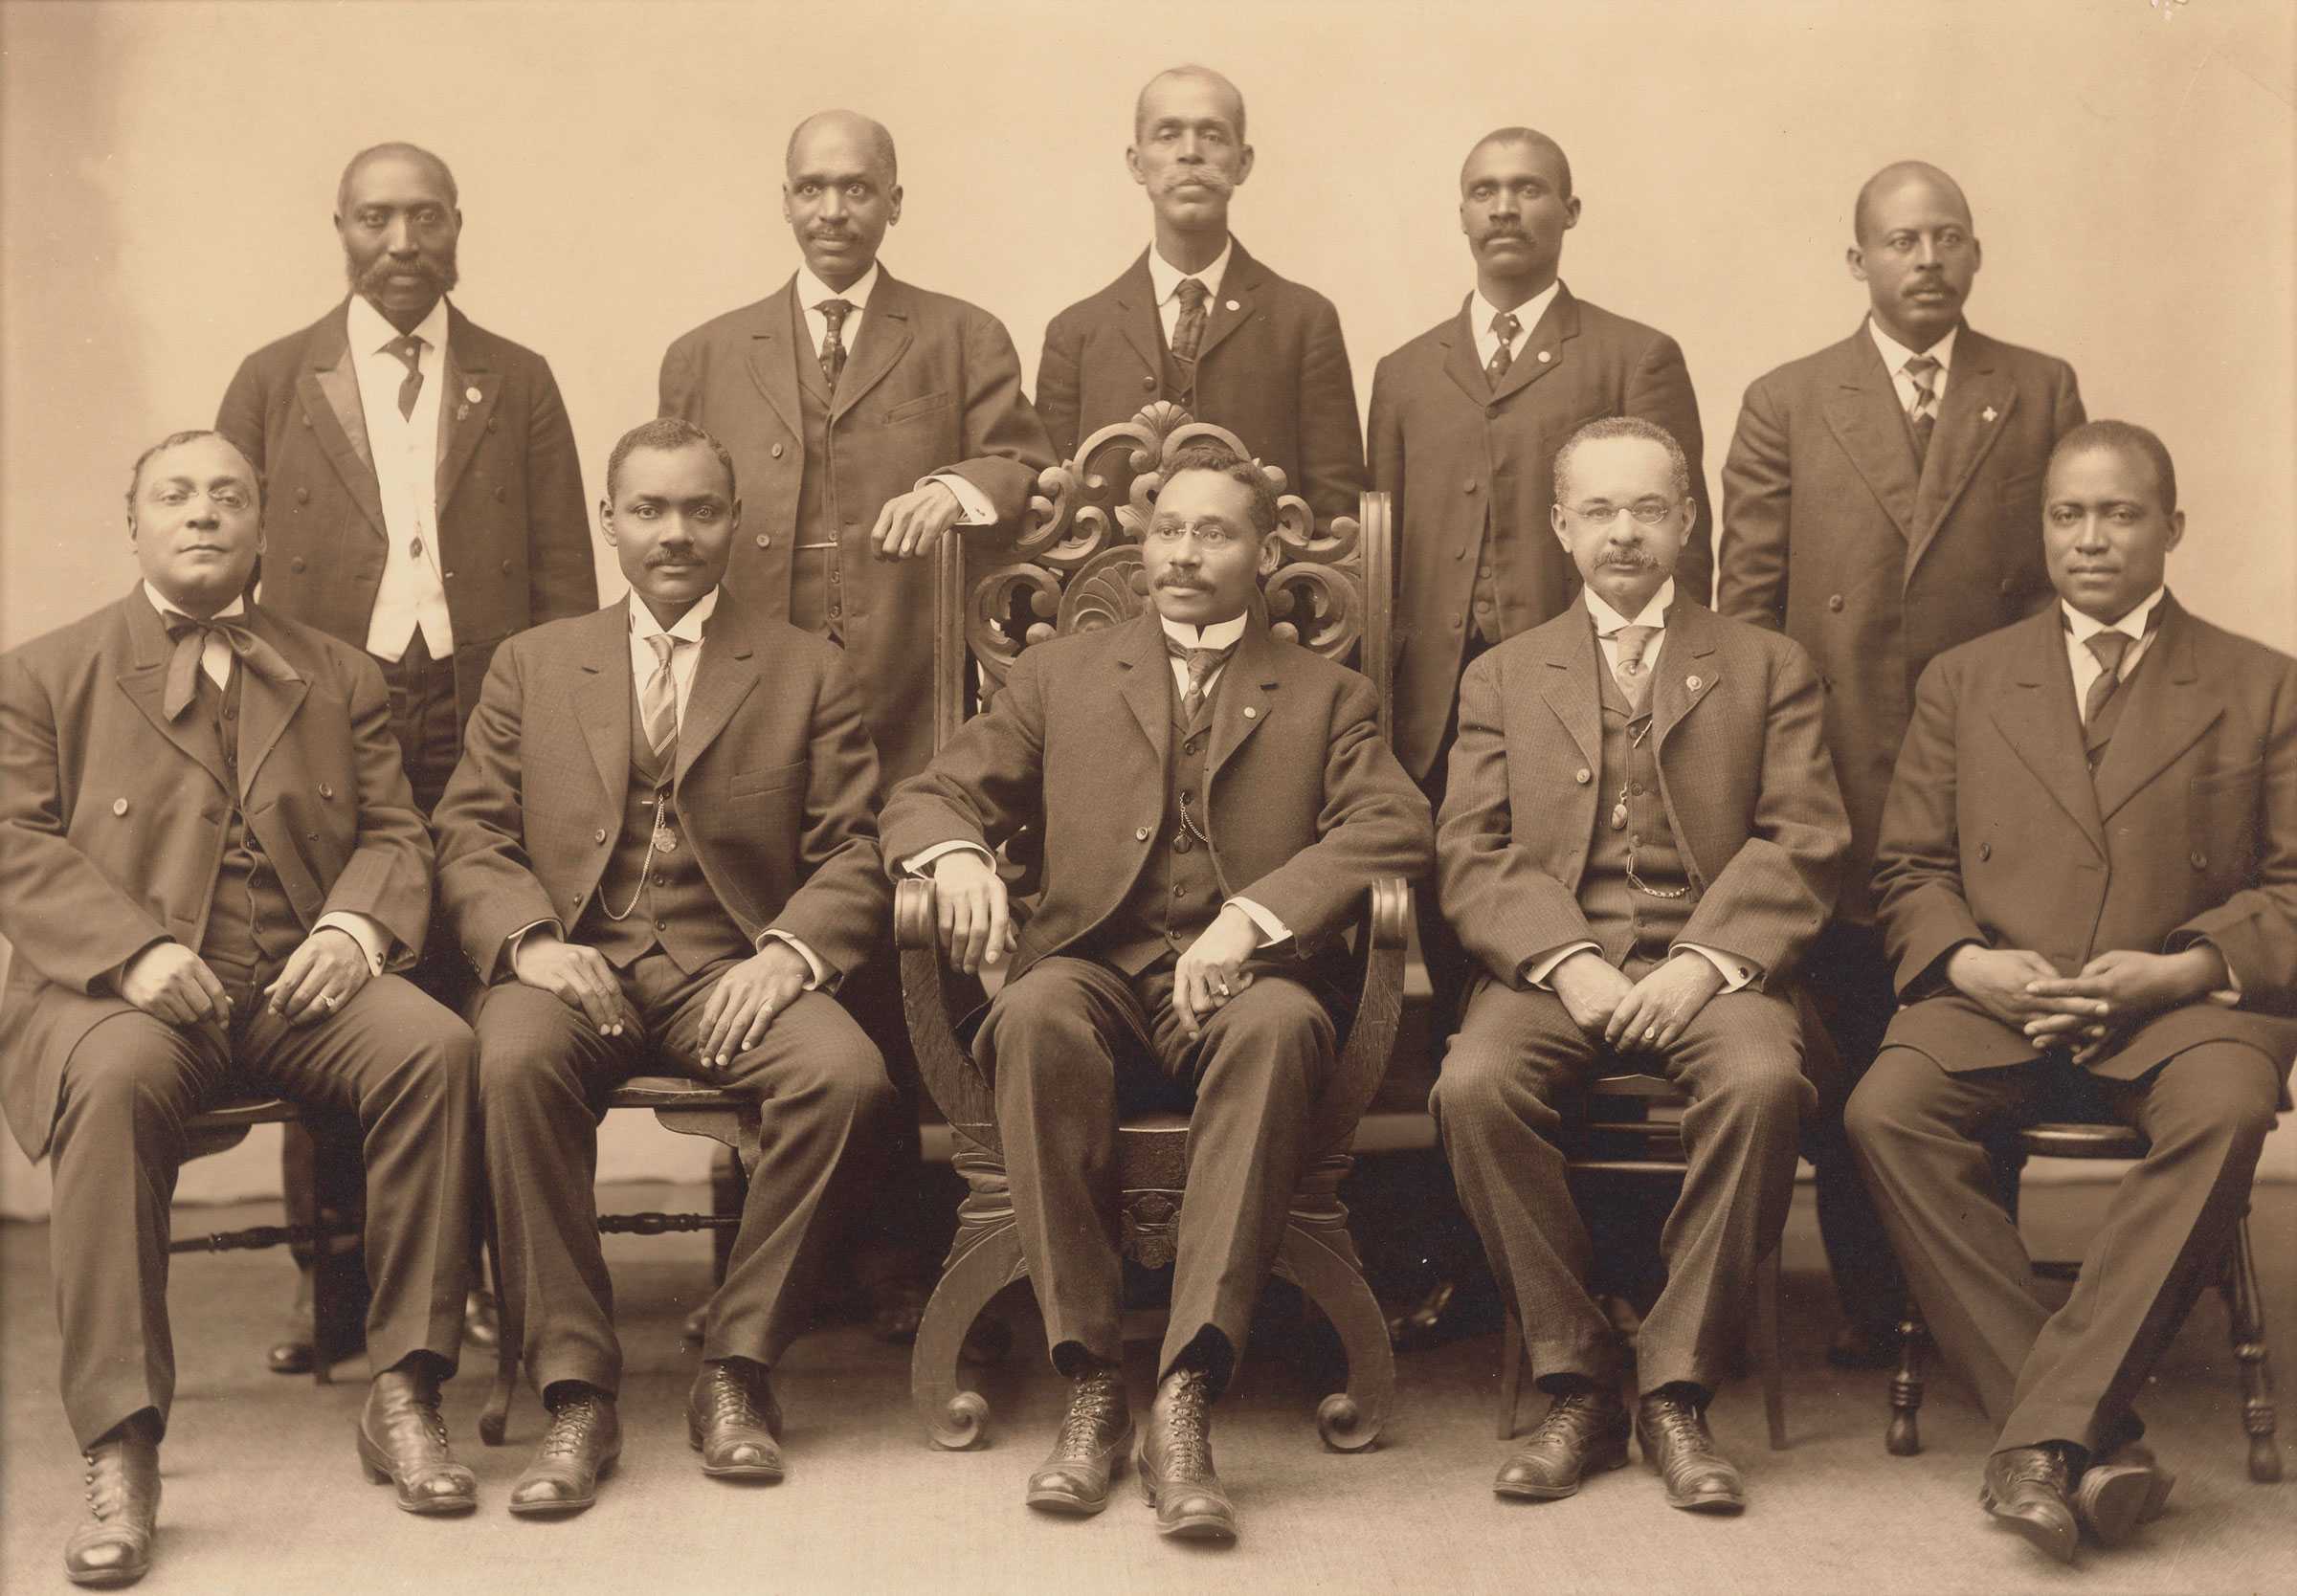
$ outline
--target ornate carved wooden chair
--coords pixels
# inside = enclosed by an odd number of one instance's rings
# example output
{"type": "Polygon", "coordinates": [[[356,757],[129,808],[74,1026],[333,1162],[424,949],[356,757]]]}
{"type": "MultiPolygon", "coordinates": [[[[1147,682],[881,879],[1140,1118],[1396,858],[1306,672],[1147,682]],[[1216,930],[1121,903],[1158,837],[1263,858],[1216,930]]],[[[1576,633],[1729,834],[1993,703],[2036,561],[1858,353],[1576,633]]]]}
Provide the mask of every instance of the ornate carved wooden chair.
{"type": "MultiPolygon", "coordinates": [[[[2258,1483],[2278,1482],[2283,1476],[2267,1344],[2248,1218],[2245,1212],[2219,1266],[2217,1285],[2227,1310],[2231,1350],[2241,1393],[2249,1476],[2258,1483]]],[[[2027,1157],[2131,1161],[2144,1157],[2150,1145],[2141,1133],[2121,1124],[2045,1122],[2025,1127],[2006,1143],[1996,1168],[2013,1218],[2017,1211],[2018,1171],[2027,1157]]],[[[1907,1319],[1901,1323],[1901,1363],[1890,1385],[1885,1448],[1892,1455],[1910,1456],[1922,1451],[1918,1420],[1924,1394],[1925,1348],[1929,1338],[1918,1308],[1909,1297],[1907,1319]]],[[[2078,1262],[2037,1260],[2032,1267],[2036,1276],[2070,1280],[2078,1274],[2078,1262]]]]}
{"type": "MultiPolygon", "coordinates": [[[[1022,650],[1056,635],[1126,622],[1147,602],[1138,545],[1167,461],[1186,442],[1211,437],[1250,455],[1237,437],[1160,403],[1086,439],[1075,460],[1048,469],[1010,560],[992,569],[967,573],[954,538],[941,545],[936,681],[937,743],[957,726],[970,655],[980,666],[982,701],[990,702],[1022,650]]],[[[954,1031],[962,998],[939,956],[932,883],[909,880],[897,887],[896,930],[905,1011],[924,1082],[953,1130],[953,1164],[969,1185],[954,1243],[914,1344],[911,1391],[920,1418],[940,1446],[964,1449],[980,1440],[989,1406],[976,1391],[960,1388],[959,1349],[989,1300],[1025,1275],[990,1087],[954,1031]]],[[[1348,1452],[1371,1446],[1386,1420],[1394,1366],[1381,1310],[1365,1281],[1337,1188],[1352,1165],[1351,1137],[1386,1069],[1401,1008],[1409,886],[1397,878],[1368,883],[1367,913],[1356,938],[1362,994],[1310,1144],[1317,1148],[1298,1191],[1274,1269],[1302,1289],[1337,1329],[1349,1363],[1349,1388],[1324,1398],[1316,1418],[1326,1443],[1348,1452]]],[[[1378,690],[1386,730],[1394,573],[1387,496],[1366,494],[1360,521],[1343,518],[1319,530],[1302,499],[1282,497],[1282,565],[1263,582],[1264,611],[1279,634],[1362,669],[1378,690]]],[[[1188,1118],[1156,1114],[1125,1119],[1117,1136],[1123,1250],[1147,1267],[1171,1263],[1188,1158],[1188,1118]]],[[[1026,868],[1026,838],[1007,849],[1026,868]]]]}

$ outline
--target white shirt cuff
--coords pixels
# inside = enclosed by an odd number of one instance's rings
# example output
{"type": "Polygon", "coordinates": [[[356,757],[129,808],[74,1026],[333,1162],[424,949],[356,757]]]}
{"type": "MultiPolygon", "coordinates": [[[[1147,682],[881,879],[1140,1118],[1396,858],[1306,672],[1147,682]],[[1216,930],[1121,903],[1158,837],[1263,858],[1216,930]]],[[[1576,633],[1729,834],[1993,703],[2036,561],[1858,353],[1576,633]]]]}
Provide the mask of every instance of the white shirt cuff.
{"type": "Polygon", "coordinates": [[[761,933],[757,941],[757,950],[763,952],[769,941],[779,941],[793,948],[805,962],[810,971],[810,978],[801,989],[808,992],[821,989],[827,984],[829,973],[825,964],[804,942],[793,935],[780,930],[769,929],[761,933]]]}
{"type": "Polygon", "coordinates": [[[1750,984],[1755,976],[1754,968],[1742,959],[1697,944],[1686,942],[1677,942],[1673,951],[1694,953],[1706,959],[1717,971],[1724,981],[1723,990],[1727,992],[1736,991],[1750,984]]]}
{"type": "Polygon", "coordinates": [[[323,915],[313,927],[314,934],[321,930],[331,929],[344,931],[358,944],[367,960],[371,977],[382,975],[385,958],[396,940],[376,920],[365,914],[352,911],[336,911],[323,915]]]}
{"type": "Polygon", "coordinates": [[[956,524],[970,526],[993,524],[997,519],[992,504],[977,486],[961,476],[951,473],[940,473],[924,477],[917,485],[921,487],[929,482],[938,482],[948,488],[958,500],[961,512],[956,524]]]}
{"type": "Polygon", "coordinates": [[[1550,989],[1549,979],[1556,967],[1567,959],[1581,951],[1595,951],[1600,954],[1600,945],[1591,940],[1569,944],[1528,966],[1525,973],[1526,986],[1540,989],[1550,989]]]}
{"type": "Polygon", "coordinates": [[[535,931],[547,928],[563,940],[565,935],[563,925],[557,920],[546,920],[533,922],[513,932],[505,939],[503,950],[503,965],[515,971],[515,960],[524,939],[535,931]]]}
{"type": "Polygon", "coordinates": [[[994,855],[982,845],[965,839],[957,839],[931,846],[900,862],[903,872],[911,876],[925,877],[930,875],[929,867],[940,858],[956,851],[969,851],[979,855],[994,869],[995,863],[994,855]]]}
{"type": "Polygon", "coordinates": [[[1263,948],[1287,940],[1292,936],[1291,930],[1280,920],[1263,907],[1249,899],[1239,897],[1230,898],[1224,906],[1238,908],[1250,920],[1262,936],[1259,945],[1263,948]]]}

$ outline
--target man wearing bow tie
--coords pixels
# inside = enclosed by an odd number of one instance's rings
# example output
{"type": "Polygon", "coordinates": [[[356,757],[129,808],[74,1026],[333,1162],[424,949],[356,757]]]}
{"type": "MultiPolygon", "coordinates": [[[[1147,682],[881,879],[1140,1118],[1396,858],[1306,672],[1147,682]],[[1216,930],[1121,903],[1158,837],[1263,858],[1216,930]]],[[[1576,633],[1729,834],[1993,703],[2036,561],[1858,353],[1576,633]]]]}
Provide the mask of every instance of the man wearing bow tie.
{"type": "MultiPolygon", "coordinates": [[[[451,301],[462,219],[453,174],[435,155],[408,144],[384,144],[354,155],[340,180],[335,217],[352,293],[317,322],[247,357],[224,395],[215,425],[261,472],[267,486],[263,606],[361,648],[378,661],[390,692],[391,720],[418,809],[429,815],[451,774],[493,650],[503,638],[545,621],[595,609],[597,598],[590,533],[572,432],[549,367],[541,356],[474,324],[451,301]]],[[[291,1212],[301,1220],[357,1207],[356,1150],[290,1128],[286,1176],[291,1212]]],[[[460,1008],[471,974],[443,934],[413,977],[442,1003],[460,1008]]],[[[307,1290],[286,1338],[269,1355],[277,1372],[307,1370],[313,1354],[307,1290]]]]}
{"type": "MultiPolygon", "coordinates": [[[[1764,375],[1748,388],[1725,469],[1717,609],[1726,615],[1786,632],[1812,654],[1826,691],[1825,732],[1854,831],[1833,917],[1809,963],[1814,995],[1853,1080],[1868,1066],[1895,1007],[1872,886],[1877,831],[1921,673],[1936,654],[2046,606],[2051,588],[2035,538],[2043,467],[2056,441],[2085,418],[2073,370],[2063,360],[1992,340],[1967,325],[1963,312],[1982,258],[1967,199],[1950,175],[1920,162],[1898,162],[1874,174],[1857,195],[1848,269],[1869,293],[1869,316],[1847,339],[1764,375]]],[[[1813,1128],[1819,1221],[1844,1318],[1829,1359],[1852,1365],[1888,1362],[1904,1291],[1836,1119],[1813,1128]]]]}
{"type": "Polygon", "coordinates": [[[77,1583],[124,1585],[147,1568],[175,1372],[166,1301],[170,1203],[188,1119],[236,1095],[277,1095],[355,1119],[370,1173],[364,1258],[373,1293],[365,1331],[375,1378],[357,1430],[361,1461],[413,1513],[469,1509],[475,1483],[448,1452],[436,1404],[458,1349],[476,1158],[473,1048],[464,1024],[386,968],[412,961],[429,927],[433,847],[403,775],[381,674],[360,651],[247,601],[262,536],[257,474],[235,447],[214,432],[184,432],[147,451],[131,477],[128,526],[144,582],[123,599],[0,658],[0,930],[15,951],[0,1010],[0,1089],[10,1125],[28,1157],[53,1160],[53,1268],[63,1347],[62,1400],[88,1467],[90,1514],[69,1538],[65,1571],[77,1583]]]}
{"type": "Polygon", "coordinates": [[[1831,899],[1848,826],[1819,735],[1820,690],[1807,656],[1791,641],[1716,616],[1678,586],[1678,556],[1695,516],[1690,464],[1673,438],[1641,419],[1609,417],[1572,433],[1555,458],[1553,529],[1584,578],[1582,603],[1480,657],[1465,674],[1438,845],[1441,904],[1479,970],[1430,1101],[1467,1211],[1521,1325],[1538,1384],[1553,1398],[1548,1415],[1495,1480],[1499,1495],[1546,1500],[1574,1494],[1586,1474],[1624,1464],[1631,1427],[1675,1508],[1735,1514],[1745,1502],[1738,1471],[1717,1451],[1704,1414],[1732,1360],[1756,1263],[1777,1244],[1791,1201],[1800,1124],[1818,1099],[1806,1078],[1794,977],[1831,899]],[[1619,1396],[1620,1356],[1610,1323],[1587,1292],[1591,1241],[1566,1184],[1561,1113],[1590,1075],[1638,1068],[1666,1075],[1691,1098],[1682,1123],[1688,1171],[1661,1240],[1667,1279],[1637,1340],[1633,1419],[1619,1396]]]}

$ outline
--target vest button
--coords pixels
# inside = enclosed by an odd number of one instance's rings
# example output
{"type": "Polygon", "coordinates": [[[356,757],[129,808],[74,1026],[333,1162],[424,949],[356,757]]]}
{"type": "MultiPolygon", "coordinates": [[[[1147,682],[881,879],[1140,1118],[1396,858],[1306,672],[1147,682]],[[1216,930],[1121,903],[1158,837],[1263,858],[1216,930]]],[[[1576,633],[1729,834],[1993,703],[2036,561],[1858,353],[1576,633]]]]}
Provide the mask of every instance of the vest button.
{"type": "Polygon", "coordinates": [[[785,452],[785,446],[778,442],[771,446],[770,454],[773,458],[781,458],[785,452]]]}
{"type": "Polygon", "coordinates": [[[1478,491],[1479,482],[1473,477],[1464,480],[1462,490],[1464,494],[1472,495],[1478,491]]]}
{"type": "Polygon", "coordinates": [[[1185,897],[1187,888],[1183,885],[1176,883],[1172,889],[1172,895],[1176,899],[1185,897]]]}
{"type": "Polygon", "coordinates": [[[2017,584],[2014,578],[2005,577],[2001,579],[1998,585],[1998,590],[2005,597],[2012,595],[2017,590],[2017,584]]]}
{"type": "Polygon", "coordinates": [[[771,539],[769,534],[761,533],[755,536],[755,544],[762,549],[770,546],[771,539]]]}
{"type": "Polygon", "coordinates": [[[2208,862],[2207,854],[2202,851],[2197,849],[2191,852],[2189,855],[2189,861],[2193,869],[2197,871],[2201,871],[2206,869],[2208,862]]]}
{"type": "Polygon", "coordinates": [[[1977,852],[1978,857],[1982,862],[1991,858],[1992,850],[1990,841],[1982,841],[1979,845],[1977,852]]]}
{"type": "Polygon", "coordinates": [[[1460,613],[1456,612],[1449,617],[1449,625],[1451,630],[1458,631],[1462,630],[1463,624],[1463,618],[1460,613]]]}
{"type": "Polygon", "coordinates": [[[129,801],[124,797],[120,797],[115,799],[111,809],[114,816],[123,816],[129,812],[129,801]]]}
{"type": "Polygon", "coordinates": [[[1457,561],[1464,559],[1467,553],[1466,544],[1460,544],[1455,546],[1452,557],[1457,561]]]}
{"type": "Polygon", "coordinates": [[[513,571],[513,562],[506,559],[500,563],[501,573],[505,576],[511,575],[513,571]]]}
{"type": "Polygon", "coordinates": [[[295,572],[300,573],[306,569],[306,562],[303,557],[298,556],[291,559],[290,564],[290,569],[295,572]]]}
{"type": "Polygon", "coordinates": [[[1829,595],[1826,601],[1829,611],[1840,612],[1845,608],[1845,600],[1843,595],[1840,592],[1829,595]]]}
{"type": "Polygon", "coordinates": [[[1147,841],[1151,833],[1147,827],[1136,828],[1135,834],[1136,841],[1147,841]]]}
{"type": "Polygon", "coordinates": [[[501,502],[506,500],[506,489],[503,485],[498,484],[493,488],[493,497],[496,501],[501,502]]]}
{"type": "Polygon", "coordinates": [[[1577,769],[1574,773],[1574,781],[1580,785],[1586,785],[1592,781],[1592,772],[1584,766],[1577,769]]]}
{"type": "Polygon", "coordinates": [[[299,486],[296,490],[296,499],[298,503],[307,503],[311,498],[309,489],[304,486],[299,486]]]}
{"type": "Polygon", "coordinates": [[[602,827],[593,831],[594,842],[602,844],[608,840],[608,833],[602,827]]]}
{"type": "Polygon", "coordinates": [[[1144,391],[1154,391],[1156,387],[1156,379],[1152,376],[1144,376],[1141,380],[1141,386],[1144,391]]]}
{"type": "Polygon", "coordinates": [[[667,930],[667,924],[666,920],[658,919],[654,923],[658,932],[662,932],[667,930]]]}
{"type": "Polygon", "coordinates": [[[318,788],[319,795],[323,800],[331,801],[335,794],[331,785],[326,783],[321,783],[318,788]]]}

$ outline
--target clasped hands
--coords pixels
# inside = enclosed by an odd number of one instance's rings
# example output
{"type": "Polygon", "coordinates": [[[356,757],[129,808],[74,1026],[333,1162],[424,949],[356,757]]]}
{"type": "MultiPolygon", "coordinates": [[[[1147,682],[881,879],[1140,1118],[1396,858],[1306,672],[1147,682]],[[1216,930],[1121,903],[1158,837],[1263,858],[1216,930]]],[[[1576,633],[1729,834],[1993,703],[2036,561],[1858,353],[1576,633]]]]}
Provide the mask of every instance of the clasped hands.
{"type": "MultiPolygon", "coordinates": [[[[703,1004],[696,1047],[697,1061],[705,1072],[723,1072],[735,1056],[760,1044],[774,1020],[804,989],[812,972],[801,953],[778,938],[719,978],[703,1004]]],[[[523,984],[552,993],[586,1016],[601,1035],[619,1036],[636,1030],[638,1023],[624,995],[618,976],[598,949],[563,941],[548,927],[541,927],[522,939],[512,958],[514,977],[523,984]]]]}
{"type": "MultiPolygon", "coordinates": [[[[192,948],[172,940],[155,942],[128,962],[115,981],[117,995],[140,1009],[168,1023],[186,1028],[207,1022],[229,1026],[232,1002],[220,980],[192,948]]],[[[264,990],[270,1009],[297,1027],[333,1014],[372,978],[366,952],[349,933],[335,925],[315,930],[296,948],[279,975],[264,990]]]]}
{"type": "Polygon", "coordinates": [[[2038,1051],[2070,1045],[2074,1063],[2085,1064],[2152,1014],[2201,998],[2227,1005],[2231,999],[2219,993],[2231,980],[2220,953],[2202,942],[2171,955],[2131,950],[2109,950],[2091,959],[2075,976],[2063,976],[2039,953],[2022,949],[1992,949],[1965,942],[1950,955],[1945,971],[1948,982],[2006,1025],[2018,1028],[2038,1051]]]}
{"type": "Polygon", "coordinates": [[[1568,956],[1550,972],[1547,981],[1581,1032],[1617,1052],[1664,1053],[1675,1044],[1705,1005],[1723,988],[1723,977],[1712,962],[1693,952],[1677,953],[1635,981],[1593,949],[1583,948],[1568,956]]]}

